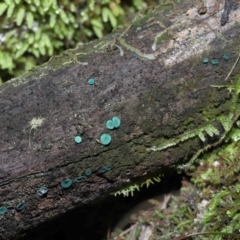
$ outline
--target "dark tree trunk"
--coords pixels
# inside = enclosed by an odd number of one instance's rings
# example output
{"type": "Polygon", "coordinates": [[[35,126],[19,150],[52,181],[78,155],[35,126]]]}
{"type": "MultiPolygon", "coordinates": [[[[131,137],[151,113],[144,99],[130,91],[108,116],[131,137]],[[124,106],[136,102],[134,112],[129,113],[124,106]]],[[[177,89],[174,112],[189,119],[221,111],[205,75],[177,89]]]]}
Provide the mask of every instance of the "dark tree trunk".
{"type": "Polygon", "coordinates": [[[11,239],[21,235],[52,217],[58,216],[74,208],[91,202],[137,180],[143,181],[150,177],[161,174],[171,167],[180,166],[207,149],[216,145],[223,139],[237,116],[233,111],[236,91],[229,92],[227,88],[211,85],[230,85],[230,79],[235,83],[235,76],[240,70],[239,64],[235,67],[227,81],[225,79],[238,57],[240,37],[240,8],[230,12],[229,21],[221,27],[221,11],[224,5],[217,2],[198,14],[199,0],[186,0],[179,4],[167,4],[138,16],[132,24],[121,32],[115,32],[103,39],[86,44],[68,52],[63,56],[54,57],[47,63],[1,86],[0,91],[0,157],[1,161],[0,170],[1,185],[0,194],[1,207],[7,207],[8,211],[0,217],[1,224],[0,231],[1,239],[11,239]],[[105,122],[115,116],[119,117],[121,121],[120,127],[113,130],[106,130],[105,122]],[[109,145],[104,146],[98,142],[102,133],[109,133],[113,139],[109,145]],[[66,179],[72,179],[72,185],[65,190],[60,183],[66,179]],[[41,197],[37,195],[37,191],[44,186],[48,188],[48,193],[41,197]],[[73,138],[78,135],[82,135],[82,143],[76,144],[73,138]],[[95,85],[88,85],[88,78],[95,78],[95,85]],[[230,121],[228,126],[224,125],[224,117],[230,121]],[[204,56],[209,59],[209,63],[203,63],[204,56]],[[219,60],[218,65],[210,62],[215,59],[219,60]],[[75,182],[75,177],[80,177],[81,183],[75,182]],[[86,176],[91,169],[91,174],[86,176]],[[103,168],[107,166],[112,169],[103,168]]]}

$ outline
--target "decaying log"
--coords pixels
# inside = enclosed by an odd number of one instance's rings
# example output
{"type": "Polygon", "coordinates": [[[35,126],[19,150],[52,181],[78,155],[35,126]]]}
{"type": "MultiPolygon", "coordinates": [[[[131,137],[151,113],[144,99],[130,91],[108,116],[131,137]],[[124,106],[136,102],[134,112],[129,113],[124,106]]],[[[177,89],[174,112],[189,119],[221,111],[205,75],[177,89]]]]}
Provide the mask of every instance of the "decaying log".
{"type": "Polygon", "coordinates": [[[235,84],[235,77],[240,71],[239,63],[227,77],[238,58],[240,35],[240,8],[231,11],[227,23],[221,27],[221,15],[225,5],[220,1],[206,1],[206,11],[201,11],[199,0],[185,0],[184,3],[169,3],[143,14],[138,14],[132,24],[121,31],[114,32],[101,40],[88,43],[68,51],[62,56],[53,57],[49,62],[32,70],[22,76],[2,85],[0,89],[0,157],[1,161],[0,170],[1,185],[0,192],[1,213],[0,218],[1,223],[0,232],[1,239],[12,239],[23,235],[29,230],[53,217],[58,216],[74,208],[86,204],[137,180],[142,181],[152,176],[157,176],[172,167],[180,166],[207,149],[212,147],[221,141],[235,119],[231,119],[233,99],[238,93],[233,89],[231,93],[225,86],[235,84]],[[115,116],[121,119],[121,126],[112,130],[107,130],[104,124],[115,116]],[[112,138],[111,144],[105,146],[99,142],[102,133],[109,133],[112,138]],[[60,183],[67,179],[72,179],[72,185],[65,190],[60,183]],[[48,188],[48,193],[40,197],[36,192],[42,187],[48,188]],[[82,137],[82,142],[78,144],[73,139],[78,135],[82,137]],[[88,85],[88,78],[94,78],[96,84],[88,85]]]}

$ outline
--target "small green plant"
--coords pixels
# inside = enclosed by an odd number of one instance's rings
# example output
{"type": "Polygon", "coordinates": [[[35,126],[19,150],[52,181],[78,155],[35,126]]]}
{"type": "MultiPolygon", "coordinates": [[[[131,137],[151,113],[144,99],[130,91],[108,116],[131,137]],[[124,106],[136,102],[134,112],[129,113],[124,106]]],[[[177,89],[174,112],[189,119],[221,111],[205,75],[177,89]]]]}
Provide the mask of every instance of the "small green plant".
{"type": "Polygon", "coordinates": [[[139,183],[132,184],[129,186],[125,188],[121,189],[118,191],[111,193],[111,194],[115,196],[119,195],[123,195],[124,197],[133,196],[135,191],[140,191],[140,187],[141,188],[145,185],[148,189],[148,187],[156,182],[160,183],[159,182],[161,181],[160,176],[161,175],[154,177],[146,179],[146,180],[139,183]]]}
{"type": "Polygon", "coordinates": [[[119,0],[84,0],[77,0],[73,2],[64,0],[3,0],[0,4],[0,11],[1,21],[0,25],[2,30],[1,34],[0,55],[0,68],[1,74],[0,83],[9,79],[20,75],[34,66],[47,61],[51,56],[61,54],[66,48],[75,48],[79,42],[85,42],[96,38],[100,38],[119,26],[124,24],[126,13],[135,12],[147,6],[145,2],[140,0],[133,0],[128,2],[128,5],[123,3],[119,0]]]}
{"type": "MultiPolygon", "coordinates": [[[[176,240],[193,239],[209,240],[240,239],[240,235],[239,231],[240,227],[240,154],[240,137],[239,108],[240,78],[238,76],[234,86],[230,88],[232,96],[229,114],[223,115],[218,118],[224,130],[221,134],[210,124],[182,135],[179,142],[183,141],[188,137],[196,136],[205,142],[205,137],[201,135],[203,131],[210,136],[216,135],[220,137],[216,144],[210,146],[216,147],[210,151],[205,151],[211,148],[204,148],[191,163],[195,168],[189,167],[186,174],[191,177],[191,183],[186,187],[182,187],[180,196],[172,198],[169,206],[165,209],[155,211],[155,215],[144,219],[146,223],[150,223],[157,228],[154,239],[159,240],[163,240],[172,239],[176,240]]],[[[135,190],[139,190],[139,185],[135,184],[114,194],[123,194],[127,196],[135,190]]]]}

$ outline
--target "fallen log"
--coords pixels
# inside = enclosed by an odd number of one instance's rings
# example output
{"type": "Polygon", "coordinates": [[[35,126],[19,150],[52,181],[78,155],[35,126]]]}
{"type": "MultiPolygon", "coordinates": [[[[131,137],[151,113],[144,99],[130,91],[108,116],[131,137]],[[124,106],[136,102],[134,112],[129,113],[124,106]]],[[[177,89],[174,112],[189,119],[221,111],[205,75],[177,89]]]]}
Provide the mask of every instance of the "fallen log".
{"type": "Polygon", "coordinates": [[[238,62],[240,33],[239,35],[240,9],[231,10],[228,22],[224,23],[221,13],[225,5],[221,4],[217,1],[208,1],[204,12],[197,1],[190,0],[180,4],[173,2],[166,4],[144,14],[139,14],[131,24],[121,31],[114,32],[103,39],[79,46],[75,49],[66,51],[63,56],[55,56],[48,62],[5,84],[0,87],[0,120],[1,124],[0,157],[1,161],[0,170],[1,185],[0,192],[0,219],[1,223],[0,232],[1,239],[13,239],[23,236],[27,231],[52,218],[84,205],[129,185],[122,193],[129,194],[143,184],[148,184],[150,178],[156,178],[170,168],[185,167],[188,162],[192,163],[203,152],[216,146],[223,141],[238,118],[238,94],[240,90],[236,77],[240,69],[238,62]]]}

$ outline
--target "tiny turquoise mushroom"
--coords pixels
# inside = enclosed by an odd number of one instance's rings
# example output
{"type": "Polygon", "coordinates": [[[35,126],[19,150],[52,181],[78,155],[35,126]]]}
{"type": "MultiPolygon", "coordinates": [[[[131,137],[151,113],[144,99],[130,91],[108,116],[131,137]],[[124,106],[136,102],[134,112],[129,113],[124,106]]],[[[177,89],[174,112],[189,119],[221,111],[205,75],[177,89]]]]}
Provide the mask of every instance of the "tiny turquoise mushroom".
{"type": "Polygon", "coordinates": [[[74,179],[76,183],[80,183],[85,180],[85,177],[84,176],[81,176],[77,177],[74,179]]]}
{"type": "Polygon", "coordinates": [[[112,168],[112,167],[108,165],[104,165],[99,171],[99,173],[104,173],[111,170],[112,168]]]}
{"type": "Polygon", "coordinates": [[[23,202],[19,203],[16,207],[17,212],[18,211],[22,211],[25,207],[26,206],[25,202],[23,202]]]}
{"type": "Polygon", "coordinates": [[[114,124],[112,120],[108,120],[106,123],[106,128],[111,130],[114,129],[114,124]]]}
{"type": "Polygon", "coordinates": [[[93,85],[95,82],[96,81],[92,78],[90,78],[89,80],[88,78],[88,83],[89,85],[93,85]]]}
{"type": "Polygon", "coordinates": [[[76,136],[74,139],[74,141],[78,144],[82,142],[82,137],[80,136],[76,136]]]}
{"type": "Polygon", "coordinates": [[[4,215],[7,211],[7,207],[3,206],[1,206],[0,209],[0,215],[4,215]]]}
{"type": "Polygon", "coordinates": [[[47,194],[48,190],[48,188],[47,188],[43,186],[44,187],[39,188],[38,192],[37,190],[37,195],[41,197],[47,194]]]}
{"type": "Polygon", "coordinates": [[[211,61],[212,65],[218,65],[219,62],[218,59],[212,59],[211,61]]]}
{"type": "Polygon", "coordinates": [[[110,144],[111,140],[111,136],[108,134],[102,134],[100,137],[100,141],[103,145],[107,145],[110,144]]]}
{"type": "Polygon", "coordinates": [[[90,176],[92,173],[92,171],[93,170],[89,169],[85,171],[85,175],[87,176],[90,176]]]}
{"type": "Polygon", "coordinates": [[[115,128],[118,128],[121,124],[121,120],[116,116],[115,115],[112,119],[112,123],[113,122],[115,128]]]}
{"type": "Polygon", "coordinates": [[[207,57],[204,57],[203,59],[203,63],[208,63],[208,61],[209,61],[207,57]]]}
{"type": "Polygon", "coordinates": [[[61,186],[66,189],[70,187],[72,184],[72,180],[70,179],[66,179],[61,182],[61,186]]]}
{"type": "Polygon", "coordinates": [[[230,54],[226,53],[223,55],[223,59],[226,61],[228,61],[230,58],[230,54]]]}

